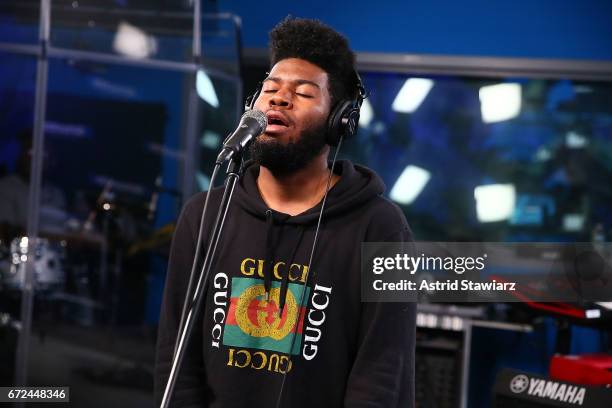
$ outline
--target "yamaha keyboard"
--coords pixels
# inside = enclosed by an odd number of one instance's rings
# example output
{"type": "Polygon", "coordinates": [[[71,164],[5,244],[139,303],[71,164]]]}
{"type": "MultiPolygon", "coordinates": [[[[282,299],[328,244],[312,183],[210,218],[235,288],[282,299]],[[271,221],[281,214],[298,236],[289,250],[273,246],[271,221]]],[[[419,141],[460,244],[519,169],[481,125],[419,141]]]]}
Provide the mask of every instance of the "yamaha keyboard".
{"type": "Polygon", "coordinates": [[[555,380],[542,376],[530,373],[507,369],[503,369],[498,375],[496,380],[492,407],[497,408],[539,408],[558,407],[569,408],[573,407],[594,408],[612,408],[612,389],[605,387],[595,387],[555,380]]]}

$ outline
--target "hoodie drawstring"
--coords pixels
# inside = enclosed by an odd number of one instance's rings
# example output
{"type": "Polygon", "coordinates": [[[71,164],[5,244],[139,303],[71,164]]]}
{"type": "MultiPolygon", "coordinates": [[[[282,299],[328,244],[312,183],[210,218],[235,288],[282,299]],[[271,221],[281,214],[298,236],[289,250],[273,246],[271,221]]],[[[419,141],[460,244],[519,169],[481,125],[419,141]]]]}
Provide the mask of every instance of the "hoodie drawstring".
{"type": "MultiPolygon", "coordinates": [[[[273,239],[273,232],[274,218],[272,210],[268,209],[266,212],[266,239],[264,277],[264,287],[266,295],[266,301],[270,301],[270,295],[272,284],[272,278],[274,274],[273,255],[274,246],[273,239]]],[[[279,312],[278,310],[279,317],[281,317],[286,303],[289,281],[289,272],[294,261],[297,251],[300,246],[304,233],[304,228],[299,228],[298,226],[299,234],[287,265],[287,271],[282,279],[278,304],[279,312]]]]}
{"type": "Polygon", "coordinates": [[[266,301],[270,301],[270,295],[272,279],[273,271],[273,262],[272,255],[273,247],[272,242],[273,228],[273,222],[274,222],[272,210],[268,209],[266,212],[266,238],[265,261],[264,274],[264,286],[266,294],[266,301]]]}
{"type": "Polygon", "coordinates": [[[288,292],[289,277],[291,266],[295,260],[295,256],[303,238],[304,234],[304,228],[299,228],[299,235],[295,246],[293,250],[288,264],[287,265],[287,271],[283,278],[281,285],[279,300],[279,317],[282,317],[282,313],[286,302],[287,290],[288,292]]]}

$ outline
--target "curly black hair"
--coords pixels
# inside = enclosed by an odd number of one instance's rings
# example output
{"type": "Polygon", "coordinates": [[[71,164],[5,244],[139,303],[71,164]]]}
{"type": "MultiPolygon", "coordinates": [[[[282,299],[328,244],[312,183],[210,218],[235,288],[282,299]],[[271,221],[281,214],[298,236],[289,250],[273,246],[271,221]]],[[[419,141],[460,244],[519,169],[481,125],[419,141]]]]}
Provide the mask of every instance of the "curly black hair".
{"type": "Polygon", "coordinates": [[[354,73],[355,55],[351,50],[346,38],[319,20],[296,18],[289,15],[273,28],[269,35],[270,39],[269,49],[271,67],[281,60],[289,58],[297,58],[305,60],[323,69],[328,75],[329,88],[332,106],[342,99],[354,99],[357,86],[354,73]]]}

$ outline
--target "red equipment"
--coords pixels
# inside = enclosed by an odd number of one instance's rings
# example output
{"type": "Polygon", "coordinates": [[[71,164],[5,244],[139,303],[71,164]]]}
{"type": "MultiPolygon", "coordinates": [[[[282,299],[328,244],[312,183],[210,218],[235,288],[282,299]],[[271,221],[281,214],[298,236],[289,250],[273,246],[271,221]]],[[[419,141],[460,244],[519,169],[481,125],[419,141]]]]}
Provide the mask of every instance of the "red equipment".
{"type": "Polygon", "coordinates": [[[585,385],[612,385],[612,355],[608,354],[561,355],[554,355],[551,361],[549,369],[550,378],[557,380],[565,381],[585,385]]]}

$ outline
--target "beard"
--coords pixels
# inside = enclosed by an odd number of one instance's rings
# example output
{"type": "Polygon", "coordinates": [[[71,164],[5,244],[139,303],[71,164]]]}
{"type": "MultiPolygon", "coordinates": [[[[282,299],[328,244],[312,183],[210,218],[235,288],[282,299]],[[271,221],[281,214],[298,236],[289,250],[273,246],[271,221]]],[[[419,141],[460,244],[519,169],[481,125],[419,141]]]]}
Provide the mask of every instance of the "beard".
{"type": "Polygon", "coordinates": [[[257,137],[250,146],[250,150],[251,158],[259,165],[265,167],[275,176],[280,177],[292,174],[303,168],[319,155],[325,146],[326,142],[326,130],[327,126],[325,120],[321,124],[309,127],[303,130],[297,141],[291,141],[285,145],[274,139],[263,140],[257,137]]]}

